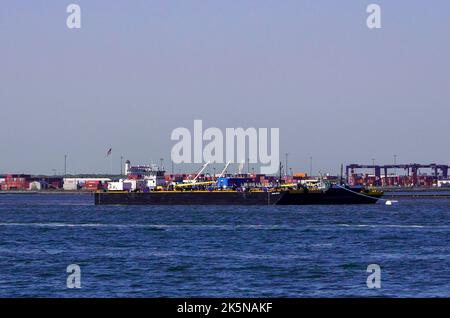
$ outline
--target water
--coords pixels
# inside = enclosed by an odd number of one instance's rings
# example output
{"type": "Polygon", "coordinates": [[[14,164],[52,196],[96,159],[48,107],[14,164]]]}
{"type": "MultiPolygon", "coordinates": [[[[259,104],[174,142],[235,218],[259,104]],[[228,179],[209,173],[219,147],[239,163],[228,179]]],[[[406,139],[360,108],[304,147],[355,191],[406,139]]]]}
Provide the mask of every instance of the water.
{"type": "Polygon", "coordinates": [[[276,297],[332,297],[363,296],[433,297],[450,296],[450,201],[446,199],[427,200],[404,199],[392,206],[381,205],[339,206],[238,207],[178,206],[168,207],[146,206],[139,207],[93,206],[91,195],[1,195],[0,197],[0,297],[189,297],[193,296],[276,297]],[[66,284],[68,264],[78,264],[81,268],[81,289],[67,289],[66,284]],[[368,264],[379,264],[381,268],[381,289],[368,289],[366,284],[368,264]]]}

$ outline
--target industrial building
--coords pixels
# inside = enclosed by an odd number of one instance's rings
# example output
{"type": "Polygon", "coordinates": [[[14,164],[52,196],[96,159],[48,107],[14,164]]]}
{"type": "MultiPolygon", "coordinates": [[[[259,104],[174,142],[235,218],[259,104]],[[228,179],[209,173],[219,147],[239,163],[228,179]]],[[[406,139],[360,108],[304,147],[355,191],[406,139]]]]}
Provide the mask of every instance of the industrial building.
{"type": "Polygon", "coordinates": [[[3,177],[2,178],[3,181],[0,184],[0,189],[3,191],[13,190],[17,190],[21,191],[28,190],[29,186],[29,184],[32,180],[30,175],[20,174],[10,174],[3,177]]]}
{"type": "Polygon", "coordinates": [[[97,190],[102,188],[107,182],[112,180],[109,178],[79,178],[75,177],[71,178],[66,178],[55,176],[33,176],[25,174],[9,174],[4,176],[0,176],[0,191],[21,191],[58,190],[97,190]]]}

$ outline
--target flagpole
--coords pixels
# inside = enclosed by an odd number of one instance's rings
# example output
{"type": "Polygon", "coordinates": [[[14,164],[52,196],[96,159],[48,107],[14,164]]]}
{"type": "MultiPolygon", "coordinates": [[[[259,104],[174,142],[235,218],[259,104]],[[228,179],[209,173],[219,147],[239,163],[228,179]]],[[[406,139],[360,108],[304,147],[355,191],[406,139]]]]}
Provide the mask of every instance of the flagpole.
{"type": "MultiPolygon", "coordinates": [[[[108,148],[110,149],[107,152],[106,157],[110,157],[110,165],[109,174],[112,175],[112,169],[113,171],[112,164],[113,164],[112,157],[112,148],[108,148]]],[[[108,175],[108,170],[107,173],[108,175]]]]}
{"type": "Polygon", "coordinates": [[[113,174],[113,159],[112,152],[112,148],[110,148],[111,152],[110,150],[110,176],[114,175],[113,174]]]}

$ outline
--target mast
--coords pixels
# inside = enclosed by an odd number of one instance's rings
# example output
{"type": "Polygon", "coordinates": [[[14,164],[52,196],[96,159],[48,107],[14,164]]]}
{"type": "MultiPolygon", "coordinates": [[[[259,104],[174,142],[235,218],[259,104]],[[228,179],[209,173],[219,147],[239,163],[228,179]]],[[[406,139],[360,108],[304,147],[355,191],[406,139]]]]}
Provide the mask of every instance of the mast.
{"type": "Polygon", "coordinates": [[[283,167],[281,161],[279,163],[279,186],[281,185],[282,173],[282,169],[283,167]]]}

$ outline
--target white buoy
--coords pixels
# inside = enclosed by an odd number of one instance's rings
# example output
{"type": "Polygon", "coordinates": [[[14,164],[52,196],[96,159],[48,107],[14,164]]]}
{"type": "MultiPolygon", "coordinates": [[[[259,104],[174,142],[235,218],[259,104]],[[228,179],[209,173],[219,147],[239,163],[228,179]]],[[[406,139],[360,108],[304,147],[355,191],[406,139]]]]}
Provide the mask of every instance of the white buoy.
{"type": "Polygon", "coordinates": [[[388,200],[386,200],[385,205],[390,206],[392,205],[392,201],[388,200]]]}

